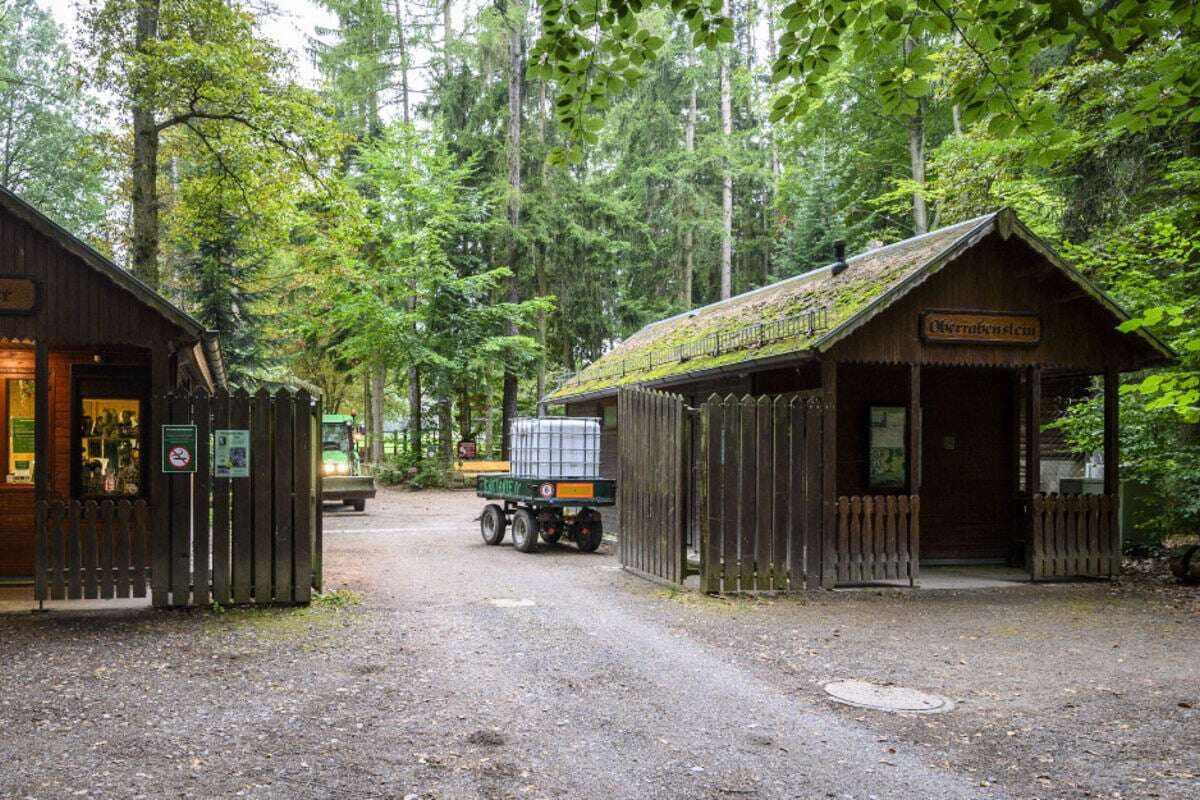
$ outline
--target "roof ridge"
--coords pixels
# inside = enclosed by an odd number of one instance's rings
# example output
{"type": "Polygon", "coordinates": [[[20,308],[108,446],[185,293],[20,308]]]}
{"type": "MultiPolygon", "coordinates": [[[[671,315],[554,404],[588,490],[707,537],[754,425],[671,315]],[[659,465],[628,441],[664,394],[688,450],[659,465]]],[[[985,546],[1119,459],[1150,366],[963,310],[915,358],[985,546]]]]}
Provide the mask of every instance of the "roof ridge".
{"type": "MultiPolygon", "coordinates": [[[[658,326],[664,323],[697,315],[706,310],[728,304],[774,289],[793,282],[798,284],[821,273],[832,269],[833,261],[803,273],[784,278],[769,284],[747,290],[741,293],[678,313],[669,317],[647,323],[639,331],[658,326]]],[[[863,251],[852,256],[845,261],[849,265],[867,257],[873,257],[883,254],[904,245],[909,245],[963,226],[976,225],[1000,213],[999,211],[992,211],[971,219],[965,220],[875,248],[863,251]]]]}

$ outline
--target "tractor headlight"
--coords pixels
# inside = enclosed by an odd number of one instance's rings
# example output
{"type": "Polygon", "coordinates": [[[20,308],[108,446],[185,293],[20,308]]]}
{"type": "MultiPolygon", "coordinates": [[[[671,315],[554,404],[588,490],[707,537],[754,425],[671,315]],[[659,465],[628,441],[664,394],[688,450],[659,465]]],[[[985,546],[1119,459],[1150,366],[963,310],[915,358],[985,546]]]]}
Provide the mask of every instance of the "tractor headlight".
{"type": "Polygon", "coordinates": [[[339,462],[336,466],[338,472],[342,474],[348,473],[349,469],[348,464],[344,462],[339,462]]]}

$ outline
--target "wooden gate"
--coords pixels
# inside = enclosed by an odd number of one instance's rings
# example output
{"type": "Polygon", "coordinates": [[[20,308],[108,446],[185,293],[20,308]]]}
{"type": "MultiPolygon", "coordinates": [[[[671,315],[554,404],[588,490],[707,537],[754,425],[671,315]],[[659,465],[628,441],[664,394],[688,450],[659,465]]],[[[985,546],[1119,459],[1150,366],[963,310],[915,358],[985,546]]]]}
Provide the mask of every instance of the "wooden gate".
{"type": "Polygon", "coordinates": [[[236,393],[178,393],[154,398],[153,423],[197,426],[196,473],[164,475],[156,453],[144,453],[151,478],[151,501],[42,501],[36,506],[35,600],[145,596],[149,580],[153,605],[179,607],[257,603],[307,603],[321,583],[320,451],[320,404],[305,392],[268,394],[264,389],[252,397],[242,390],[236,393]],[[250,475],[244,479],[212,476],[212,432],[219,429],[244,429],[250,432],[250,475]]]}
{"type": "Polygon", "coordinates": [[[822,410],[819,400],[797,396],[721,398],[714,395],[702,405],[700,445],[701,587],[705,592],[792,591],[819,587],[821,565],[822,505],[822,410]]]}
{"type": "Polygon", "coordinates": [[[618,498],[619,512],[619,559],[625,568],[646,578],[681,584],[687,575],[686,529],[688,504],[686,479],[689,456],[688,412],[681,397],[645,389],[621,389],[618,396],[618,417],[620,426],[618,498]]]}
{"type": "Polygon", "coordinates": [[[1027,556],[1031,578],[1036,581],[1057,578],[1088,577],[1113,577],[1120,573],[1121,549],[1119,527],[1116,515],[1117,505],[1109,495],[1082,495],[1036,494],[1031,503],[1031,536],[1027,556]]]}

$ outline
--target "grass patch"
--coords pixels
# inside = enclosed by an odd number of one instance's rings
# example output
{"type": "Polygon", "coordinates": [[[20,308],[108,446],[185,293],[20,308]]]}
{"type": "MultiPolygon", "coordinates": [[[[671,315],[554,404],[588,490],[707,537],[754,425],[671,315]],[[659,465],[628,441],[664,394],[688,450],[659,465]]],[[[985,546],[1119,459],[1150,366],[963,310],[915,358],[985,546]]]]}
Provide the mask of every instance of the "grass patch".
{"type": "Polygon", "coordinates": [[[211,612],[205,615],[204,624],[205,632],[211,634],[246,634],[263,641],[304,640],[314,644],[313,639],[324,640],[336,629],[346,626],[353,618],[350,610],[362,604],[361,595],[346,588],[315,594],[309,606],[286,606],[256,605],[225,608],[214,603],[211,612]]]}

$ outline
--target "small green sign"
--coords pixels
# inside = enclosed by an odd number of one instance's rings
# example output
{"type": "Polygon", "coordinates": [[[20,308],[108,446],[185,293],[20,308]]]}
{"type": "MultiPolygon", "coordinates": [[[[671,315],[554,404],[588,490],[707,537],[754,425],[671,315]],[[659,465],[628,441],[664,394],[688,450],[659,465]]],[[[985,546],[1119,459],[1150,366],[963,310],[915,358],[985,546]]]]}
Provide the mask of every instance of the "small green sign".
{"type": "Polygon", "coordinates": [[[183,474],[196,472],[197,438],[197,430],[195,425],[162,425],[162,472],[169,474],[183,474]]]}
{"type": "Polygon", "coordinates": [[[33,417],[14,417],[10,419],[11,439],[10,451],[15,454],[32,454],[35,449],[35,422],[33,417]]]}
{"type": "Polygon", "coordinates": [[[232,478],[249,478],[250,444],[250,431],[245,429],[216,429],[214,433],[214,450],[213,473],[215,477],[232,478]]]}

